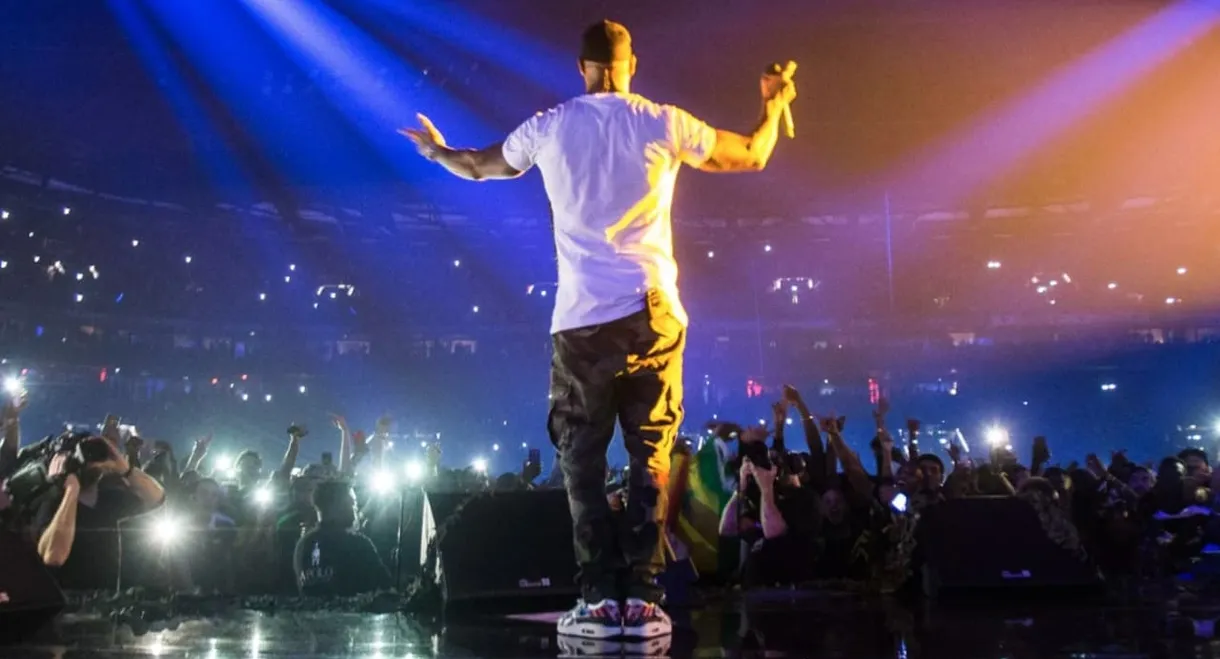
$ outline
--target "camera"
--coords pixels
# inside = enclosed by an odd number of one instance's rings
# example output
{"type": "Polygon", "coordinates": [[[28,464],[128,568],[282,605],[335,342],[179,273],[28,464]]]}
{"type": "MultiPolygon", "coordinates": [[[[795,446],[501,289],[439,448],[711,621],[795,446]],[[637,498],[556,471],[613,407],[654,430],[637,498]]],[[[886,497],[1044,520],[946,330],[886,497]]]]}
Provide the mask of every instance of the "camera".
{"type": "Polygon", "coordinates": [[[66,453],[65,473],[80,475],[88,465],[106,461],[112,456],[106,440],[82,429],[71,428],[57,436],[49,436],[36,443],[21,449],[7,478],[7,488],[15,503],[23,505],[35,499],[52,484],[47,475],[51,461],[57,454],[66,453]]]}

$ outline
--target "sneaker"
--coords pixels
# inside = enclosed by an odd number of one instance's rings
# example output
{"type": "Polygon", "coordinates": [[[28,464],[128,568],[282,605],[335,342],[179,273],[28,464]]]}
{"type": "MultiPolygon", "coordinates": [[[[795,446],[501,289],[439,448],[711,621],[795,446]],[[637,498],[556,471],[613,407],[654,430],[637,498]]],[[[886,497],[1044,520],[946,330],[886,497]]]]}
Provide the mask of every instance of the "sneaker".
{"type": "Polygon", "coordinates": [[[597,639],[616,638],[622,636],[622,617],[617,603],[612,600],[605,600],[591,605],[580,599],[575,607],[560,617],[557,625],[558,635],[597,639]]]}
{"type": "Polygon", "coordinates": [[[672,634],[672,621],[659,605],[636,599],[630,599],[627,603],[622,629],[623,636],[638,639],[651,639],[672,634]]]}
{"type": "Polygon", "coordinates": [[[588,657],[621,657],[623,653],[623,646],[618,640],[606,639],[584,638],[561,635],[556,638],[560,659],[576,659],[588,657]]]}

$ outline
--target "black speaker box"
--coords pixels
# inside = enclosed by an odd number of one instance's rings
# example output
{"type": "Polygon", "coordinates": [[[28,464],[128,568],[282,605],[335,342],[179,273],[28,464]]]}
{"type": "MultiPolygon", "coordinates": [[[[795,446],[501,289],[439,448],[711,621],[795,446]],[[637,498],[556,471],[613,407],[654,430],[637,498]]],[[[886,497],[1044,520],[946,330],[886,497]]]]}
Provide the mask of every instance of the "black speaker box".
{"type": "Polygon", "coordinates": [[[1052,541],[1044,529],[1034,508],[1025,501],[1012,497],[973,497],[947,501],[925,510],[920,518],[917,539],[924,560],[923,571],[924,593],[930,597],[956,593],[1058,589],[1089,593],[1099,591],[1103,583],[1094,562],[1079,557],[1052,541]]]}
{"type": "Polygon", "coordinates": [[[65,602],[63,594],[47,569],[43,565],[35,549],[17,535],[6,531],[0,531],[0,618],[0,644],[16,642],[32,636],[45,626],[63,609],[65,602]]]}
{"type": "Polygon", "coordinates": [[[471,496],[428,493],[424,501],[422,547],[436,541],[436,557],[433,574],[446,604],[482,600],[536,598],[573,598],[580,594],[575,582],[576,565],[568,500],[565,491],[512,492],[471,496]],[[443,524],[444,534],[437,539],[443,524]],[[456,511],[457,517],[447,522],[456,511]]]}

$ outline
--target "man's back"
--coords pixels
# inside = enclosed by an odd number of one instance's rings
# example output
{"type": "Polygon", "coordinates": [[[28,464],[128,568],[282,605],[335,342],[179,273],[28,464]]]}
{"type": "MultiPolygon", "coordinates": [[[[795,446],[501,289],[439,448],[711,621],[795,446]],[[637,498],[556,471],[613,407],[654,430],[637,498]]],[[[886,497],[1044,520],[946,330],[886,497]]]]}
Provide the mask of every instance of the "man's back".
{"type": "Polygon", "coordinates": [[[294,554],[294,569],[301,594],[307,596],[348,596],[390,588],[392,584],[389,574],[368,537],[346,529],[330,528],[317,528],[303,535],[297,543],[294,554]]]}
{"type": "Polygon", "coordinates": [[[560,280],[551,332],[600,324],[622,318],[644,309],[644,293],[649,289],[660,289],[670,300],[677,316],[685,325],[686,317],[677,295],[678,269],[673,257],[671,217],[670,213],[677,174],[683,161],[696,166],[707,159],[715,145],[715,130],[676,107],[660,105],[634,94],[605,93],[582,95],[530,119],[510,135],[504,146],[505,160],[521,171],[538,164],[553,210],[560,280]]]}

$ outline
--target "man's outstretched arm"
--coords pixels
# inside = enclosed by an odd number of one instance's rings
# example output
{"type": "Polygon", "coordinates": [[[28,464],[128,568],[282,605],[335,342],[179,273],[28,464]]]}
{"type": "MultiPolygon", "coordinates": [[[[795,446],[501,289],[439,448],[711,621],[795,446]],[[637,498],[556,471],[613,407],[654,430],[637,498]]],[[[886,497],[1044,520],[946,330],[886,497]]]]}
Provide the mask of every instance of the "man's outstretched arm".
{"type": "Polygon", "coordinates": [[[461,178],[473,181],[513,179],[519,176],[523,173],[511,167],[504,158],[502,144],[497,144],[481,149],[454,149],[446,147],[438,150],[432,159],[451,173],[461,178]]]}
{"type": "Polygon", "coordinates": [[[454,175],[467,180],[476,181],[502,179],[511,179],[520,176],[522,172],[512,167],[505,158],[502,144],[497,144],[481,149],[457,149],[449,147],[441,134],[427,117],[417,114],[421,127],[400,129],[399,133],[407,137],[414,143],[421,155],[439,164],[454,175]]]}

